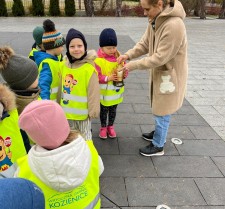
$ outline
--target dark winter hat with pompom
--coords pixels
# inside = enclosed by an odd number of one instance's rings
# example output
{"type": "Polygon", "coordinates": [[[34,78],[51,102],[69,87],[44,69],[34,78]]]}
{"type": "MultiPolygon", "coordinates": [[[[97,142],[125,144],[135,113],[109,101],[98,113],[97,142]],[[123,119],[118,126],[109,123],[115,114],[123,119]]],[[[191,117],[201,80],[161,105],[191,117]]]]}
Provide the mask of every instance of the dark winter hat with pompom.
{"type": "Polygon", "coordinates": [[[24,90],[30,87],[35,81],[38,77],[38,68],[35,62],[28,58],[20,55],[16,55],[11,47],[0,47],[0,72],[2,76],[4,79],[12,89],[17,90],[24,90]]]}
{"type": "Polygon", "coordinates": [[[115,31],[111,28],[105,28],[101,33],[99,39],[99,43],[100,47],[109,46],[117,46],[117,37],[115,31]]]}
{"type": "Polygon", "coordinates": [[[45,31],[42,38],[42,42],[45,49],[46,50],[57,48],[65,44],[65,40],[62,34],[55,29],[55,24],[50,20],[48,19],[43,22],[43,27],[45,31]]]}

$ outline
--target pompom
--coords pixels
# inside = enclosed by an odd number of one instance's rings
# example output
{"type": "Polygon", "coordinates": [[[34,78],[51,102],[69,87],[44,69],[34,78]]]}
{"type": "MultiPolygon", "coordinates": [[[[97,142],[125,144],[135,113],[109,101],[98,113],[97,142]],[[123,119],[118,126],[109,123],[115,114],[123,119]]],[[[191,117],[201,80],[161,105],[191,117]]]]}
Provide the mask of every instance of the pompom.
{"type": "Polygon", "coordinates": [[[10,57],[14,55],[15,54],[13,49],[9,47],[5,46],[6,47],[0,47],[0,70],[2,70],[6,68],[8,64],[10,57]]]}
{"type": "Polygon", "coordinates": [[[11,91],[9,87],[4,84],[1,84],[0,82],[0,103],[2,103],[4,107],[5,110],[10,111],[14,109],[15,107],[16,109],[16,98],[15,94],[11,91]]]}
{"type": "Polygon", "coordinates": [[[43,22],[43,27],[46,33],[47,32],[51,32],[56,30],[55,27],[54,21],[53,23],[50,19],[48,19],[43,22]]]}

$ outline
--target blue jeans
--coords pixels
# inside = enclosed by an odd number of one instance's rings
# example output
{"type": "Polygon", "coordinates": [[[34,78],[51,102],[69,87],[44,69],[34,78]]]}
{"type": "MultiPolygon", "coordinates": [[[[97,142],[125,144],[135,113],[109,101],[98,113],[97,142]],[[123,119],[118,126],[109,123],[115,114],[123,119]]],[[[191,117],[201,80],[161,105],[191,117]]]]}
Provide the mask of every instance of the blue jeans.
{"type": "Polygon", "coordinates": [[[159,147],[163,147],[166,141],[167,134],[168,132],[168,127],[169,129],[171,115],[160,116],[154,115],[155,123],[155,131],[153,136],[153,140],[152,142],[154,146],[159,147]]]}

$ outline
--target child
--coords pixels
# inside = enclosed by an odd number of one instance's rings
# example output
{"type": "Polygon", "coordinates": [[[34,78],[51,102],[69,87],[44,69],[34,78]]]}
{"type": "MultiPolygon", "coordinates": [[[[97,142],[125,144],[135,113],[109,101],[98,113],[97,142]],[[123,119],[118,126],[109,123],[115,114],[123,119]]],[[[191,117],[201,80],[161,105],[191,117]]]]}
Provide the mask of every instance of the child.
{"type": "Polygon", "coordinates": [[[2,84],[0,84],[0,178],[6,178],[13,177],[14,173],[16,169],[14,163],[17,159],[26,155],[26,151],[24,146],[23,141],[18,124],[18,113],[16,107],[16,99],[14,94],[6,85],[2,84]]]}
{"type": "Polygon", "coordinates": [[[44,209],[45,204],[44,197],[44,196],[41,190],[33,183],[25,179],[19,178],[6,178],[4,179],[0,179],[0,198],[1,208],[4,209],[44,209]],[[23,196],[26,194],[26,197],[23,196]]]}
{"type": "Polygon", "coordinates": [[[42,37],[44,32],[44,28],[40,26],[38,26],[34,28],[33,33],[33,38],[35,42],[32,47],[32,48],[31,52],[30,52],[28,57],[34,61],[35,61],[34,58],[34,52],[37,51],[41,51],[45,52],[45,50],[42,43],[42,37]]]}
{"type": "MultiPolygon", "coordinates": [[[[102,140],[107,138],[107,133],[110,138],[116,138],[116,133],[113,125],[115,120],[116,114],[117,105],[123,101],[123,97],[124,87],[116,87],[113,85],[113,81],[117,81],[117,77],[114,71],[118,66],[117,59],[120,54],[117,49],[117,38],[116,34],[114,30],[110,28],[105,28],[101,33],[99,38],[99,42],[100,48],[97,53],[99,57],[95,60],[96,68],[98,72],[98,76],[101,89],[100,112],[100,116],[101,126],[99,136],[102,140]],[[107,116],[108,118],[108,125],[107,122],[107,116]]],[[[127,78],[127,70],[124,74],[124,78],[127,78]]]]}
{"type": "MultiPolygon", "coordinates": [[[[28,57],[34,61],[35,61],[34,57],[34,53],[38,51],[46,52],[45,51],[45,49],[42,42],[42,38],[44,33],[44,28],[42,26],[38,26],[34,28],[33,32],[33,36],[35,43],[33,44],[31,52],[30,52],[28,57]]],[[[57,56],[59,61],[62,61],[62,54],[61,54],[57,56]]]]}
{"type": "MultiPolygon", "coordinates": [[[[0,50],[1,57],[0,58],[0,63],[2,63],[0,66],[0,72],[7,84],[16,95],[16,101],[18,113],[20,114],[26,105],[32,101],[38,99],[39,94],[40,90],[38,86],[38,70],[37,66],[33,61],[26,57],[19,55],[15,54],[12,48],[8,47],[1,47],[0,50]]],[[[21,130],[23,138],[27,153],[31,147],[30,146],[30,142],[28,137],[25,132],[21,130]]]]}
{"type": "Polygon", "coordinates": [[[99,177],[104,169],[103,163],[94,146],[92,141],[85,141],[83,137],[74,131],[70,131],[70,128],[68,122],[62,109],[56,102],[47,100],[38,100],[29,104],[20,115],[19,122],[21,129],[25,130],[28,134],[36,143],[31,149],[28,155],[18,160],[18,169],[16,173],[16,176],[27,179],[33,182],[42,189],[45,197],[45,208],[47,209],[56,207],[65,209],[74,208],[78,209],[91,208],[100,209],[99,177]]]}
{"type": "Polygon", "coordinates": [[[57,95],[59,83],[59,75],[60,63],[57,56],[61,54],[63,50],[63,46],[65,43],[65,41],[61,33],[59,32],[55,29],[55,24],[50,20],[48,19],[43,22],[43,27],[45,31],[42,38],[42,42],[46,52],[40,51],[38,51],[34,52],[34,57],[35,61],[38,66],[39,70],[39,79],[38,84],[41,90],[40,94],[40,98],[42,99],[55,100],[57,99],[57,95]]]}
{"type": "Polygon", "coordinates": [[[83,137],[87,140],[92,140],[91,125],[90,119],[98,117],[100,109],[99,86],[97,74],[95,70],[94,64],[94,60],[96,57],[96,52],[92,50],[87,51],[87,43],[83,34],[79,31],[72,28],[68,31],[66,38],[66,47],[67,51],[63,66],[61,71],[62,77],[62,98],[60,103],[65,113],[70,125],[71,129],[80,131],[83,137]]]}

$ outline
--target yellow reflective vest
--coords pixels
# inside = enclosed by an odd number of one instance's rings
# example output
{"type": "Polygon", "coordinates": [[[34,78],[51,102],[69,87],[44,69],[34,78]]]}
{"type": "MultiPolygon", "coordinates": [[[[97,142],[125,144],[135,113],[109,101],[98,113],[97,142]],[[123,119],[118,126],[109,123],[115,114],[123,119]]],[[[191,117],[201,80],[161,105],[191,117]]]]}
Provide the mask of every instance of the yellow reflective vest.
{"type": "MultiPolygon", "coordinates": [[[[61,62],[59,62],[55,60],[48,58],[44,59],[40,64],[38,69],[39,71],[39,75],[42,69],[43,64],[45,63],[49,64],[49,67],[51,71],[52,77],[52,82],[50,86],[50,100],[54,100],[55,101],[57,100],[57,96],[60,79],[60,74],[59,70],[60,68],[61,62]]],[[[41,99],[40,96],[39,99],[41,99]]]]}
{"type": "Polygon", "coordinates": [[[67,120],[68,119],[75,120],[86,120],[88,117],[88,97],[87,99],[88,93],[88,87],[90,79],[93,73],[96,73],[95,69],[91,64],[87,63],[85,63],[80,67],[75,69],[69,68],[64,64],[64,65],[61,72],[62,80],[61,99],[60,104],[62,107],[66,115],[67,120]]]}
{"type": "Polygon", "coordinates": [[[26,152],[23,141],[18,124],[18,114],[17,109],[15,109],[9,112],[9,116],[0,121],[0,172],[5,171],[14,163],[17,159],[26,155],[26,152]]]}
{"type": "Polygon", "coordinates": [[[32,48],[32,49],[29,54],[28,57],[29,58],[34,56],[34,51],[39,51],[35,48],[32,48]]]}
{"type": "MultiPolygon", "coordinates": [[[[101,91],[100,92],[100,101],[102,105],[106,106],[110,106],[118,104],[122,102],[123,101],[123,97],[124,87],[117,87],[113,85],[113,81],[109,81],[108,83],[104,84],[100,84],[101,91]]],[[[116,67],[117,69],[118,63],[116,62],[111,62],[103,58],[97,58],[96,57],[95,62],[101,69],[101,71],[102,75],[109,76],[116,67]]]]}
{"type": "Polygon", "coordinates": [[[38,178],[32,172],[29,166],[28,157],[26,156],[18,160],[19,171],[18,176],[19,177],[27,179],[33,182],[42,189],[45,197],[45,209],[63,208],[64,209],[100,209],[101,205],[100,197],[99,180],[99,163],[98,154],[94,146],[92,141],[85,141],[89,147],[92,157],[90,169],[86,179],[82,184],[73,190],[64,192],[58,192],[47,186],[38,178]]]}
{"type": "MultiPolygon", "coordinates": [[[[34,56],[34,52],[39,50],[35,48],[32,48],[32,49],[29,54],[28,57],[29,58],[34,56]]],[[[57,56],[59,61],[62,61],[62,54],[61,54],[57,56]]]]}

